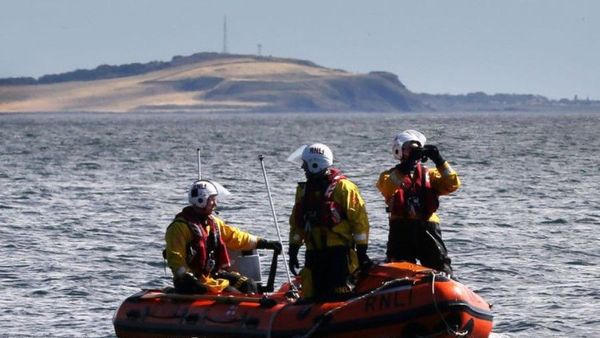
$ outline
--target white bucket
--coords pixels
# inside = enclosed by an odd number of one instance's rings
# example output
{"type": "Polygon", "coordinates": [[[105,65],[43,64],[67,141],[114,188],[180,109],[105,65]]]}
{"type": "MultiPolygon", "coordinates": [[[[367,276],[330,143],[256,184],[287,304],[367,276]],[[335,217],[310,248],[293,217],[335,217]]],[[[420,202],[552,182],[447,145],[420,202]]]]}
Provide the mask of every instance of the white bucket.
{"type": "Polygon", "coordinates": [[[248,255],[242,255],[242,251],[233,250],[229,251],[231,261],[232,269],[238,272],[243,275],[252,279],[258,284],[262,284],[262,279],[260,258],[256,250],[252,250],[252,254],[248,255]]]}

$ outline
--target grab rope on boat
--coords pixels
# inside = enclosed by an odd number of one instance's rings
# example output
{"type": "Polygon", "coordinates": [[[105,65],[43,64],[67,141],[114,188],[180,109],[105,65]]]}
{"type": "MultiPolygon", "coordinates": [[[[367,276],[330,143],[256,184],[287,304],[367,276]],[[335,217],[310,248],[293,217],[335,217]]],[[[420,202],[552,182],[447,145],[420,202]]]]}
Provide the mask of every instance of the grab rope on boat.
{"type": "Polygon", "coordinates": [[[272,330],[275,319],[282,310],[293,304],[294,303],[288,303],[286,304],[272,314],[270,319],[268,328],[267,333],[267,338],[271,338],[272,330]]]}
{"type": "MultiPolygon", "coordinates": [[[[457,331],[451,328],[450,324],[447,322],[440,309],[437,303],[435,292],[435,279],[436,275],[433,271],[431,272],[432,276],[431,288],[432,294],[432,298],[435,309],[442,321],[446,327],[447,333],[450,334],[454,335],[457,337],[465,337],[469,334],[468,330],[461,331],[457,331]]],[[[433,337],[431,336],[425,336],[428,337],[433,337]]]]}
{"type": "MultiPolygon", "coordinates": [[[[384,283],[379,287],[361,296],[354,298],[347,302],[342,304],[341,305],[326,312],[311,328],[305,335],[301,336],[301,338],[309,338],[320,328],[322,324],[330,319],[334,313],[335,313],[351,304],[371,296],[380,291],[393,286],[398,283],[405,283],[408,279],[394,279],[384,283]]],[[[432,283],[431,281],[432,289],[432,298],[435,309],[444,324],[446,328],[446,333],[459,337],[465,337],[469,334],[469,330],[460,331],[454,330],[446,320],[443,315],[437,303],[435,292],[435,272],[432,271],[432,283]]],[[[271,338],[272,325],[277,314],[291,303],[287,305],[283,307],[272,316],[267,337],[271,338]]],[[[431,338],[443,334],[440,332],[432,335],[422,336],[418,336],[421,338],[431,338]]]]}
{"type": "MultiPolygon", "coordinates": [[[[395,279],[385,282],[380,286],[378,288],[374,289],[369,292],[358,297],[352,299],[328,311],[324,314],[321,317],[311,328],[305,335],[301,336],[301,338],[308,338],[312,336],[321,326],[324,322],[328,321],[333,315],[335,313],[351,304],[364,299],[371,296],[376,293],[387,288],[393,287],[396,283],[403,284],[409,279],[403,278],[401,279],[395,279]]],[[[269,334],[270,337],[270,331],[269,334]]]]}

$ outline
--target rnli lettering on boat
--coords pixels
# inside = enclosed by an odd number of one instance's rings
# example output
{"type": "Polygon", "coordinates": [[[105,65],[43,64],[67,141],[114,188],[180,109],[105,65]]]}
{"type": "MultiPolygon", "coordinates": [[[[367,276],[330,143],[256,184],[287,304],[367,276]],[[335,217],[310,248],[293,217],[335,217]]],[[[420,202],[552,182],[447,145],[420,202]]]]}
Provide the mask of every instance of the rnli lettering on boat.
{"type": "Polygon", "coordinates": [[[410,292],[406,290],[402,290],[391,293],[387,293],[375,295],[371,296],[366,299],[365,306],[365,312],[372,312],[385,310],[395,308],[400,308],[405,307],[410,304],[410,297],[409,299],[410,292]]]}

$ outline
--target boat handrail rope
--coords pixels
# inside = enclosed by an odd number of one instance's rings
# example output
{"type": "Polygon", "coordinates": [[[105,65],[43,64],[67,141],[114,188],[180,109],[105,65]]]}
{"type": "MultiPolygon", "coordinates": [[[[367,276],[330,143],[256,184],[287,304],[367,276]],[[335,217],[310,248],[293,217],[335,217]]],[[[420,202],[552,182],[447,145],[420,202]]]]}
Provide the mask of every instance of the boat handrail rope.
{"type": "Polygon", "coordinates": [[[289,268],[287,262],[287,258],[285,252],[283,248],[283,243],[280,230],[278,223],[276,214],[272,198],[271,191],[265,167],[264,162],[264,157],[261,153],[258,157],[260,162],[265,183],[267,191],[268,197],[272,214],[278,237],[279,242],[282,246],[281,252],[284,263],[284,265],[288,280],[291,290],[293,298],[298,298],[298,291],[294,283],[293,284],[289,268]]]}
{"type": "Polygon", "coordinates": [[[147,300],[156,299],[164,299],[179,300],[190,301],[207,300],[214,301],[220,303],[239,303],[243,302],[254,303],[259,303],[263,302],[262,298],[244,296],[230,295],[206,294],[188,294],[166,293],[157,293],[145,294],[139,297],[139,299],[147,300]]]}
{"type": "Polygon", "coordinates": [[[349,305],[368,297],[369,297],[380,291],[394,286],[394,284],[398,283],[402,285],[406,285],[407,279],[405,278],[399,278],[391,280],[385,282],[380,286],[373,290],[358,297],[350,299],[350,300],[328,311],[320,317],[320,318],[311,328],[305,335],[301,336],[301,338],[308,338],[312,336],[320,327],[323,322],[328,321],[334,313],[348,306],[349,305]]]}
{"type": "Polygon", "coordinates": [[[270,318],[268,327],[267,332],[267,338],[271,338],[273,325],[275,321],[275,319],[279,314],[282,310],[293,304],[293,303],[290,302],[281,307],[276,311],[273,312],[270,318]]]}
{"type": "Polygon", "coordinates": [[[456,331],[450,327],[449,323],[447,322],[439,308],[437,302],[435,292],[435,279],[436,275],[434,271],[431,272],[432,276],[431,287],[433,304],[436,311],[440,317],[442,321],[446,327],[447,333],[454,335],[457,337],[465,337],[469,334],[469,330],[460,331],[456,331]]]}

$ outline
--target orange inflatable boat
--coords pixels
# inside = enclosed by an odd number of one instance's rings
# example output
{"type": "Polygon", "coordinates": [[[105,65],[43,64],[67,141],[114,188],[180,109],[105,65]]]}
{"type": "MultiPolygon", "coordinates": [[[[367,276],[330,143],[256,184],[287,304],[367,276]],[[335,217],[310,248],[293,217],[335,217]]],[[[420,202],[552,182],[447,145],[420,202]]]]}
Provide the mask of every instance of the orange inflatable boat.
{"type": "Polygon", "coordinates": [[[144,290],[126,299],[116,312],[113,321],[117,337],[360,337],[364,338],[379,337],[488,337],[492,329],[492,315],[489,304],[465,286],[432,270],[418,265],[403,262],[376,265],[359,280],[354,293],[345,299],[323,302],[311,302],[290,297],[290,284],[286,283],[275,292],[252,295],[227,294],[211,295],[184,295],[169,292],[170,288],[163,290],[144,290]]]}

